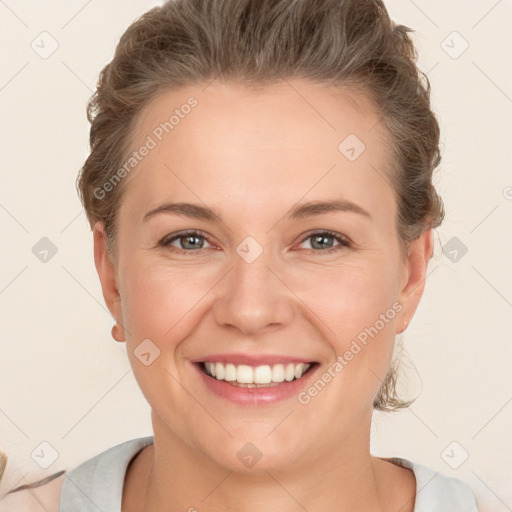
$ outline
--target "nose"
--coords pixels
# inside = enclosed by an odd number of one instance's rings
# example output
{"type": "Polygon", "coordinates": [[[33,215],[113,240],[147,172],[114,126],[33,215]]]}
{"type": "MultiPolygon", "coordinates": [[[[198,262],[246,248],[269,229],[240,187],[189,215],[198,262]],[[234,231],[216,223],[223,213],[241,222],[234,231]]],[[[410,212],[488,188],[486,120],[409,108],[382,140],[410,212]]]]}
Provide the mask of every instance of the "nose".
{"type": "Polygon", "coordinates": [[[236,252],[233,256],[233,268],[219,285],[213,310],[216,322],[223,327],[228,327],[236,330],[245,335],[256,335],[288,325],[292,322],[294,313],[294,295],[280,275],[276,263],[272,264],[269,251],[265,251],[255,260],[251,262],[247,261],[236,252]]]}

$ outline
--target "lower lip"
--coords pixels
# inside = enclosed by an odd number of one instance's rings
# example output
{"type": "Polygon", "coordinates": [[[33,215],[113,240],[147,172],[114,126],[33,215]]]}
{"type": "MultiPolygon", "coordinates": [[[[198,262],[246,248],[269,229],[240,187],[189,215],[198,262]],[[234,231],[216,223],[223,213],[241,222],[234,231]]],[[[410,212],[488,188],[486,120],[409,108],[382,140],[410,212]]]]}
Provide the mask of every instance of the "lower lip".
{"type": "Polygon", "coordinates": [[[233,385],[223,380],[218,380],[207,375],[203,372],[199,364],[193,364],[208,389],[212,392],[221,397],[237,404],[254,406],[261,405],[268,405],[297,396],[300,391],[304,388],[312,376],[316,371],[318,364],[312,368],[302,377],[289,382],[285,381],[276,386],[247,388],[233,385]]]}

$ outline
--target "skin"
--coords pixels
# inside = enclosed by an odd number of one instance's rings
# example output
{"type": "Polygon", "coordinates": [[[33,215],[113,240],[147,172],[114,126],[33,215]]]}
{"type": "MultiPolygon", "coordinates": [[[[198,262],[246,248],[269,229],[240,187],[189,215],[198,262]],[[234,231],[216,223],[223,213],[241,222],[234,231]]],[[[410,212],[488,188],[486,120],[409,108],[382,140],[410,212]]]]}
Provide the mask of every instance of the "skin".
{"type": "Polygon", "coordinates": [[[395,193],[384,176],[390,163],[385,130],[372,104],[363,96],[298,79],[272,85],[259,92],[236,82],[195,85],[160,94],[145,107],[134,128],[133,149],[140,147],[154,128],[193,95],[199,105],[139,163],[127,178],[119,213],[117,256],[112,262],[107,255],[103,223],[94,225],[95,261],[106,303],[121,328],[116,337],[125,341],[135,377],[152,410],[155,444],[141,451],[127,470],[123,495],[123,511],[184,511],[194,507],[199,511],[321,511],[413,511],[416,481],[412,472],[370,454],[370,430],[373,400],[389,367],[396,335],[410,322],[423,292],[428,261],[432,255],[431,229],[410,244],[407,256],[402,258],[395,223],[397,209],[395,193]],[[189,361],[214,353],[283,354],[319,362],[318,376],[325,372],[364,328],[374,324],[396,302],[403,308],[307,406],[299,403],[296,396],[271,405],[239,406],[213,394],[206,388],[189,361]],[[370,218],[350,211],[328,212],[292,221],[285,214],[299,203],[342,198],[368,211],[370,218]],[[207,221],[165,212],[143,222],[146,212],[168,201],[193,203],[215,209],[222,221],[207,221]],[[179,238],[166,248],[158,243],[178,231],[196,229],[206,233],[200,249],[180,244],[179,238]],[[349,248],[332,239],[327,241],[338,249],[328,255],[307,233],[328,229],[351,239],[349,248]],[[357,134],[367,149],[352,163],[337,148],[348,134],[357,134]],[[143,339],[149,339],[160,349],[160,356],[147,367],[135,357],[134,351],[143,339]],[[248,235],[257,240],[264,252],[249,264],[235,250],[248,235]],[[244,467],[236,453],[249,441],[263,454],[252,468],[244,467]]]}

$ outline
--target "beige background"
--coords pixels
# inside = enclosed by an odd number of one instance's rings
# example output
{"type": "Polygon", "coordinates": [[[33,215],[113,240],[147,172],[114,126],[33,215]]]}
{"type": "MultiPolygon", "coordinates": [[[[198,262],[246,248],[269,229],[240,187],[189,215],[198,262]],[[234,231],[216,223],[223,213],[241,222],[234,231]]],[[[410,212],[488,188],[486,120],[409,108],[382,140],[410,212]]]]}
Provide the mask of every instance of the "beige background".
{"type": "MultiPolygon", "coordinates": [[[[0,361],[0,449],[10,455],[6,473],[0,485],[0,497],[10,489],[72,466],[125,439],[151,434],[149,409],[133,377],[123,345],[110,339],[111,317],[104,305],[93,262],[92,238],[74,188],[76,174],[87,154],[88,128],[84,110],[101,68],[111,58],[118,39],[130,22],[157,2],[146,0],[0,1],[0,128],[1,154],[0,223],[2,242],[0,261],[1,354],[0,361]],[[44,264],[31,251],[43,236],[51,240],[59,251],[44,264]],[[44,452],[47,461],[52,449],[39,443],[48,442],[59,455],[48,469],[41,468],[30,455],[44,452]],[[59,47],[48,57],[53,44],[59,47]]],[[[512,345],[510,337],[512,310],[512,178],[510,160],[512,105],[511,0],[450,1],[436,0],[391,0],[386,3],[394,19],[413,28],[420,55],[419,64],[431,79],[433,106],[441,122],[444,156],[436,179],[447,208],[446,222],[436,233],[436,247],[422,304],[402,340],[417,371],[407,371],[410,393],[421,392],[411,409],[394,415],[376,415],[372,440],[374,454],[408,458],[470,483],[483,511],[512,511],[512,376],[512,345]],[[443,254],[442,247],[449,242],[467,246],[468,253],[453,262],[454,253],[443,254]]]]}

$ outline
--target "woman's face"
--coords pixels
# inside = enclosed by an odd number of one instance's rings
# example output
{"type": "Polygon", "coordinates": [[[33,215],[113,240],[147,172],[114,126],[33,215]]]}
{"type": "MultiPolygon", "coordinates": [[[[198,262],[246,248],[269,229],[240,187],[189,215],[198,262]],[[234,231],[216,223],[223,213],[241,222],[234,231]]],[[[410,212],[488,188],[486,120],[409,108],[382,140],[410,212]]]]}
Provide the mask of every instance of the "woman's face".
{"type": "Polygon", "coordinates": [[[151,408],[155,438],[180,440],[195,452],[229,469],[244,470],[260,457],[255,469],[269,469],[311,462],[314,458],[329,457],[343,446],[368,450],[372,403],[389,367],[396,335],[410,320],[421,296],[427,263],[431,253],[430,231],[412,244],[408,258],[402,258],[395,223],[397,207],[394,193],[386,178],[391,163],[380,118],[364,98],[296,79],[258,92],[235,83],[192,86],[161,94],[146,107],[136,124],[132,148],[137,153],[127,167],[126,186],[119,212],[118,255],[113,267],[106,258],[102,224],[95,225],[95,256],[105,298],[115,318],[124,327],[129,358],[137,381],[151,408]],[[312,365],[302,377],[288,382],[302,371],[300,363],[312,365]],[[266,386],[236,386],[234,378],[242,383],[261,382],[266,386]],[[216,378],[205,374],[205,369],[216,372],[216,378]]]}

